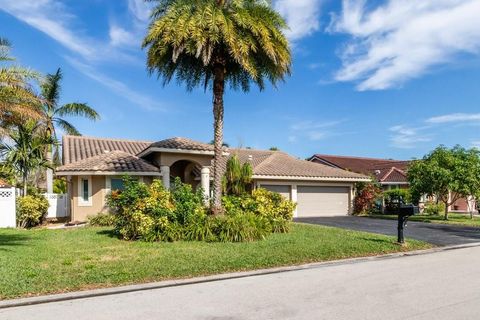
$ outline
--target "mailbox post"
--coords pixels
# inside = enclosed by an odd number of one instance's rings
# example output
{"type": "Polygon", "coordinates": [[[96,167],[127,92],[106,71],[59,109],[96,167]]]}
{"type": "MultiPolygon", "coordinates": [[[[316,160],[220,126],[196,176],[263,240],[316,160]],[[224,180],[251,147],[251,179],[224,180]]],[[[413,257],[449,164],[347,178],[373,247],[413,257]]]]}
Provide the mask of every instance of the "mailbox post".
{"type": "Polygon", "coordinates": [[[413,215],[419,214],[419,207],[412,204],[403,204],[399,206],[398,213],[398,227],[397,225],[398,234],[397,241],[401,244],[405,243],[404,236],[404,228],[406,227],[407,223],[409,217],[413,215]]]}

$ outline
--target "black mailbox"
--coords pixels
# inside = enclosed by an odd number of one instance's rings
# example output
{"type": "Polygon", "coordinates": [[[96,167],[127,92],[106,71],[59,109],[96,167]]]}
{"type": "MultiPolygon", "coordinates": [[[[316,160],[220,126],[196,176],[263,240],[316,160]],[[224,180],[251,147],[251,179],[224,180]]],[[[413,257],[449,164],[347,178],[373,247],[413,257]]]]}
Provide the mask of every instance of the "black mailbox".
{"type": "Polygon", "coordinates": [[[398,228],[397,226],[398,234],[398,243],[404,243],[404,227],[406,226],[408,218],[413,215],[416,215],[420,213],[419,206],[416,206],[412,204],[401,204],[398,209],[398,228]]]}
{"type": "Polygon", "coordinates": [[[399,215],[406,216],[418,215],[420,213],[419,206],[416,206],[412,204],[401,204],[399,208],[399,215]]]}

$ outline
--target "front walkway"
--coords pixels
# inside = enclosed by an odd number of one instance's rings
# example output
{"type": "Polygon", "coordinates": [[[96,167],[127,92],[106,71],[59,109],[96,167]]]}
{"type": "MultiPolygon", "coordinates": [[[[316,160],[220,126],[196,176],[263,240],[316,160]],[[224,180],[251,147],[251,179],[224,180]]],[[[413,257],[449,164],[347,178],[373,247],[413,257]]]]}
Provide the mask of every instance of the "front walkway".
{"type": "MultiPolygon", "coordinates": [[[[480,228],[462,226],[415,222],[408,222],[405,232],[405,237],[425,241],[440,246],[465,244],[469,243],[480,242],[480,228]]],[[[397,235],[397,220],[377,219],[364,217],[346,216],[339,216],[337,217],[329,217],[299,218],[295,220],[298,222],[317,224],[355,230],[377,233],[395,236],[397,235]]]]}
{"type": "Polygon", "coordinates": [[[441,251],[437,253],[386,259],[376,259],[368,261],[336,264],[295,271],[181,286],[37,305],[0,310],[0,318],[12,320],[37,320],[64,319],[68,314],[68,319],[79,320],[176,319],[218,319],[367,319],[371,320],[398,319],[434,319],[438,320],[465,319],[477,319],[480,312],[480,279],[477,275],[480,268],[480,246],[462,249],[441,251]]]}

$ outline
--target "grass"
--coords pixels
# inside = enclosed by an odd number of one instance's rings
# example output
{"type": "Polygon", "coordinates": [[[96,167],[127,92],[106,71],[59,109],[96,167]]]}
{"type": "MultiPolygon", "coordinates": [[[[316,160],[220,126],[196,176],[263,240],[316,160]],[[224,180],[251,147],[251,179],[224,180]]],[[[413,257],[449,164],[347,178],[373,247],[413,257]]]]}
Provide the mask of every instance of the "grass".
{"type": "Polygon", "coordinates": [[[289,234],[273,234],[265,240],[251,243],[214,243],[192,242],[160,243],[130,242],[122,241],[114,237],[109,229],[89,227],[64,230],[52,230],[40,229],[27,231],[8,229],[0,230],[0,299],[4,299],[128,284],[204,275],[312,262],[382,254],[401,251],[429,248],[430,244],[412,240],[408,241],[408,246],[404,247],[397,245],[393,237],[327,227],[299,224],[294,224],[289,234]]]}
{"type": "MultiPolygon", "coordinates": [[[[430,223],[444,224],[459,225],[475,227],[480,227],[480,216],[476,215],[471,219],[469,214],[449,213],[449,220],[444,220],[444,215],[418,215],[410,217],[409,221],[423,222],[430,223]]],[[[389,219],[396,220],[398,215],[369,215],[370,218],[389,219]]]]}

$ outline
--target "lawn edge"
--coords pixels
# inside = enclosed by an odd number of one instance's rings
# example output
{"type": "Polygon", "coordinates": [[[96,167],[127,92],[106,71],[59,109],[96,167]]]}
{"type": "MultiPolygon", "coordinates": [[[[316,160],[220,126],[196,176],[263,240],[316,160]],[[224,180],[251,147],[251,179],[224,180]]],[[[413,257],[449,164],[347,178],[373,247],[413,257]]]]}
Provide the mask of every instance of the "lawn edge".
{"type": "Polygon", "coordinates": [[[269,268],[246,271],[226,273],[183,279],[170,280],[105,288],[72,292],[24,298],[13,299],[0,301],[0,309],[50,303],[112,295],[141,291],[196,284],[226,280],[237,279],[256,276],[311,269],[341,265],[352,264],[387,259],[391,259],[429,254],[451,250],[462,249],[480,246],[480,242],[466,244],[438,247],[411,251],[391,253],[387,254],[327,261],[310,263],[298,265],[269,268]]]}

